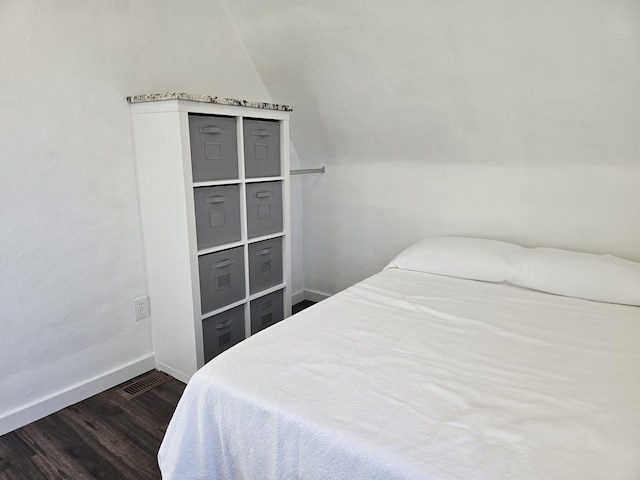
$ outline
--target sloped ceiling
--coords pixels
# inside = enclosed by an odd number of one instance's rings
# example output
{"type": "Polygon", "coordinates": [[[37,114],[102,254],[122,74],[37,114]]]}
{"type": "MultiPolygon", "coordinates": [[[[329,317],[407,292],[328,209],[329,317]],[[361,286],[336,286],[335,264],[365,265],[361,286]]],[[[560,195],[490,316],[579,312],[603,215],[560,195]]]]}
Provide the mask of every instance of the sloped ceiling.
{"type": "Polygon", "coordinates": [[[306,290],[334,293],[379,270],[404,247],[428,235],[467,235],[511,241],[527,246],[543,246],[612,254],[640,260],[640,224],[636,221],[640,203],[640,1],[629,0],[221,0],[273,100],[294,105],[290,136],[302,166],[327,165],[326,175],[310,175],[303,180],[304,280],[306,290]]]}
{"type": "Polygon", "coordinates": [[[636,161],[628,153],[640,149],[635,129],[624,126],[637,124],[640,95],[629,96],[640,84],[640,40],[636,26],[640,21],[640,2],[633,0],[561,0],[557,2],[486,0],[402,0],[398,1],[364,0],[227,0],[222,2],[274,100],[295,105],[292,139],[303,164],[347,159],[352,162],[399,158],[446,164],[597,163],[604,161],[625,164],[636,161]]]}

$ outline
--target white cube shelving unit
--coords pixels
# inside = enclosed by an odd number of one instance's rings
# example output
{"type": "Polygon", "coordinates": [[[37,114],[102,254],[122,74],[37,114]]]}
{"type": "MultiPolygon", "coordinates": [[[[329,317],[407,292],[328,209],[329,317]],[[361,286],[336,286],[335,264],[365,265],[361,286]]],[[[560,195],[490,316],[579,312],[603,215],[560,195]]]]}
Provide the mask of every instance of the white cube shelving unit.
{"type": "Polygon", "coordinates": [[[212,340],[203,338],[203,323],[229,311],[241,312],[245,336],[251,335],[251,303],[275,292],[282,292],[282,318],[291,315],[291,264],[289,157],[289,106],[266,103],[259,103],[215,97],[171,93],[128,97],[131,109],[146,269],[151,307],[151,330],[157,368],[185,382],[205,363],[205,343],[212,340]],[[232,178],[193,181],[189,115],[205,115],[235,119],[238,174],[232,178]],[[230,242],[199,249],[195,210],[194,189],[229,185],[239,188],[240,226],[239,238],[230,242]],[[236,248],[242,251],[244,292],[241,298],[211,311],[202,311],[201,296],[216,293],[201,292],[199,262],[203,256],[236,248]],[[251,126],[255,119],[277,122],[279,126],[279,175],[262,177],[245,175],[244,137],[250,133],[244,131],[245,118],[251,126]],[[255,186],[262,182],[269,185],[280,184],[282,193],[282,229],[268,234],[250,237],[247,193],[255,192],[255,186]],[[281,263],[276,270],[282,269],[282,281],[269,287],[251,285],[249,268],[249,251],[256,252],[256,242],[273,243],[282,247],[281,263]]]}

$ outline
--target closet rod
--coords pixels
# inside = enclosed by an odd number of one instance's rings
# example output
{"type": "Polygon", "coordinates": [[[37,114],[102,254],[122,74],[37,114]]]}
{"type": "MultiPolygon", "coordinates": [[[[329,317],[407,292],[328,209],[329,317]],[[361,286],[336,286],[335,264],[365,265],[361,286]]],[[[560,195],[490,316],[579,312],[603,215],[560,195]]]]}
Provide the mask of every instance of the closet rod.
{"type": "Polygon", "coordinates": [[[323,166],[319,168],[300,169],[294,170],[290,170],[290,175],[299,175],[303,174],[320,173],[325,173],[325,167],[323,166]]]}

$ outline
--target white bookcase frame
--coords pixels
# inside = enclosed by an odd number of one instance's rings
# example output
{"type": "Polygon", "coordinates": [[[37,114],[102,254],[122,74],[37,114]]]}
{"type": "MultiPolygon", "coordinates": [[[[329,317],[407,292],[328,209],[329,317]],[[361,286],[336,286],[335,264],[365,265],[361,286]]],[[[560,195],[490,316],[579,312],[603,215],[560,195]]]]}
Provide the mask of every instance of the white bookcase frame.
{"type": "Polygon", "coordinates": [[[289,112],[269,109],[215,104],[183,100],[131,103],[132,121],[147,281],[151,307],[151,332],[157,368],[185,382],[204,364],[204,349],[202,323],[204,319],[239,305],[244,305],[246,337],[251,334],[249,305],[252,300],[279,290],[283,291],[284,317],[291,315],[291,248],[289,154],[289,112]],[[237,179],[200,182],[193,182],[188,113],[219,115],[236,117],[239,174],[237,179]],[[197,249],[193,188],[197,187],[236,184],[240,186],[241,237],[239,241],[201,250],[197,249]],[[241,245],[244,249],[246,294],[244,299],[204,315],[201,310],[198,259],[201,255],[231,248],[241,245]],[[280,121],[281,176],[245,179],[243,129],[244,117],[274,120],[280,121]],[[249,239],[247,233],[246,202],[246,183],[281,180],[283,203],[283,232],[249,239]],[[283,283],[255,294],[250,294],[248,267],[248,245],[255,242],[279,237],[283,238],[283,283]]]}

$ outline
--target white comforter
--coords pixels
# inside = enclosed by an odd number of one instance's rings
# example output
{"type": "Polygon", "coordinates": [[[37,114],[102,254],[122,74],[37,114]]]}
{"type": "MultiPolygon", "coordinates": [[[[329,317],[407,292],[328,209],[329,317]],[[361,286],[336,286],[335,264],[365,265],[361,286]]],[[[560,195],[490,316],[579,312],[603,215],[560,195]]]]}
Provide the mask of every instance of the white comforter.
{"type": "Polygon", "coordinates": [[[555,296],[510,286],[389,269],[250,338],[211,361],[191,379],[170,424],[158,455],[164,479],[487,479],[640,480],[640,308],[555,296]]]}

